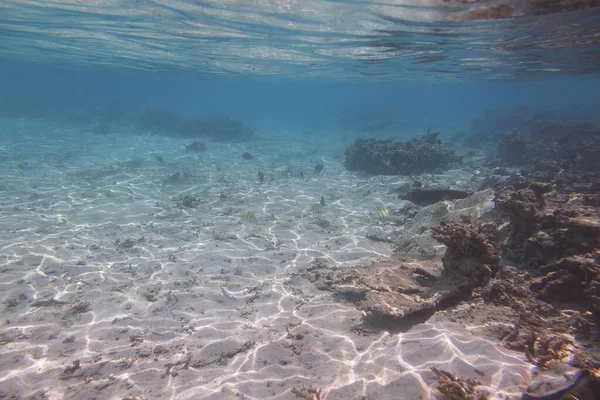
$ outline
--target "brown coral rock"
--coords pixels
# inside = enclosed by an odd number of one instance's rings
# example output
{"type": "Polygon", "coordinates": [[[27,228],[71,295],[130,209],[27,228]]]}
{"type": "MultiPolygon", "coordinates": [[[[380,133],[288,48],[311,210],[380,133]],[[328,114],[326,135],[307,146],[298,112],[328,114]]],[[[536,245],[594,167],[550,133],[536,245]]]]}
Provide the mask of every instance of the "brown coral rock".
{"type": "Polygon", "coordinates": [[[527,239],[538,230],[542,211],[545,204],[544,194],[552,190],[552,186],[548,184],[532,183],[528,187],[517,189],[512,188],[501,190],[497,195],[495,200],[496,208],[508,215],[510,226],[510,233],[504,251],[508,258],[515,261],[522,261],[524,258],[524,245],[527,239]]]}
{"type": "Polygon", "coordinates": [[[472,286],[478,286],[485,285],[497,270],[499,262],[498,248],[496,238],[496,226],[492,224],[476,227],[470,223],[469,219],[465,217],[460,221],[454,220],[442,222],[439,227],[433,228],[433,238],[446,245],[447,249],[442,260],[444,267],[442,278],[447,277],[456,277],[467,278],[472,286]]]}
{"type": "Polygon", "coordinates": [[[486,400],[490,398],[490,394],[478,391],[477,388],[480,384],[478,380],[473,378],[464,379],[466,378],[455,377],[452,373],[433,367],[431,369],[438,381],[438,385],[437,390],[443,395],[445,399],[452,400],[486,400]]]}
{"type": "Polygon", "coordinates": [[[532,290],[539,293],[541,298],[548,301],[559,299],[563,301],[575,302],[584,304],[596,312],[600,312],[600,264],[597,259],[590,256],[574,256],[563,258],[556,262],[539,268],[545,274],[533,281],[531,285],[532,290]]]}

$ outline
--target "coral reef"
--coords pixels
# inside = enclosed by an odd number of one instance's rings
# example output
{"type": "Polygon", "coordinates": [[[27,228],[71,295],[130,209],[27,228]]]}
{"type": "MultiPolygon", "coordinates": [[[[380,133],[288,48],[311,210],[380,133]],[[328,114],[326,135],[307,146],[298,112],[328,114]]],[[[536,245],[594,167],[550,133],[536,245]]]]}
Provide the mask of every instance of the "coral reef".
{"type": "Polygon", "coordinates": [[[600,122],[592,120],[588,117],[571,115],[560,118],[549,116],[539,119],[530,115],[518,114],[508,114],[500,124],[500,130],[497,134],[497,146],[496,153],[498,161],[505,165],[522,167],[524,174],[534,181],[553,183],[562,189],[574,190],[579,192],[592,193],[596,190],[594,183],[598,178],[598,169],[600,165],[600,122]]]}
{"type": "Polygon", "coordinates": [[[600,210],[596,207],[589,205],[589,197],[552,191],[552,185],[537,183],[532,183],[524,188],[508,188],[499,192],[496,198],[496,207],[507,215],[510,223],[510,231],[504,246],[505,255],[510,259],[526,265],[536,277],[530,287],[543,299],[550,300],[559,298],[563,301],[570,301],[583,304],[593,311],[600,312],[600,210]]]}
{"type": "Polygon", "coordinates": [[[580,303],[584,304],[596,313],[600,312],[600,252],[596,249],[594,257],[589,255],[565,257],[556,262],[540,267],[540,271],[543,275],[532,282],[531,289],[539,293],[540,298],[550,301],[558,297],[563,301],[580,303]]]}
{"type": "Polygon", "coordinates": [[[525,251],[526,253],[527,240],[538,228],[544,206],[544,200],[543,195],[553,189],[550,185],[536,183],[520,188],[507,188],[499,191],[495,198],[495,205],[496,209],[506,214],[510,223],[510,233],[503,250],[509,259],[522,262],[525,251]]]}
{"type": "Polygon", "coordinates": [[[359,139],[345,150],[345,166],[348,170],[355,171],[360,170],[375,174],[392,175],[409,175],[432,171],[438,168],[447,169],[453,164],[462,163],[462,158],[455,154],[454,150],[441,145],[440,141],[436,139],[437,134],[429,134],[422,138],[415,138],[406,142],[398,142],[393,140],[359,139]]]}
{"type": "Polygon", "coordinates": [[[496,235],[497,228],[495,224],[489,224],[477,227],[473,225],[468,217],[463,217],[461,221],[456,220],[442,221],[439,227],[432,228],[433,238],[448,247],[442,259],[444,269],[442,273],[442,278],[449,277],[455,277],[462,281],[461,286],[467,285],[472,287],[486,285],[497,270],[499,265],[499,253],[496,235]]]}

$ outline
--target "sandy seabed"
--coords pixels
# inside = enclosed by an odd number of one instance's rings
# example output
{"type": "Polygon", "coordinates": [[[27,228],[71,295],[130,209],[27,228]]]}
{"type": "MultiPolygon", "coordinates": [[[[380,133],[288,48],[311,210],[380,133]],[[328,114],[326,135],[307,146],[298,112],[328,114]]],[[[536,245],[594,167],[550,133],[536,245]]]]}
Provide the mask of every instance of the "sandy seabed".
{"type": "MultiPolygon", "coordinates": [[[[185,140],[166,137],[133,135],[123,132],[104,136],[40,121],[6,119],[0,124],[0,311],[0,399],[294,399],[291,389],[304,385],[322,389],[321,399],[439,399],[431,366],[478,379],[493,389],[495,398],[518,398],[532,371],[525,358],[473,333],[481,326],[461,326],[439,317],[404,329],[369,331],[359,329],[364,315],[351,304],[295,275],[321,257],[342,268],[368,264],[391,255],[393,244],[366,238],[375,229],[385,232],[403,229],[373,216],[379,207],[400,208],[404,202],[388,189],[411,180],[406,177],[369,177],[347,171],[342,165],[345,144],[325,135],[297,136],[287,133],[260,134],[248,143],[207,143],[208,151],[199,154],[185,153],[185,140]],[[164,179],[181,170],[190,173],[189,181],[164,185],[164,179]],[[243,211],[252,211],[255,221],[242,218],[243,211]],[[314,165],[324,163],[323,173],[314,174],[314,165]],[[252,152],[254,160],[243,160],[242,152],[252,152]],[[265,183],[258,183],[257,171],[265,173],[265,183]],[[323,195],[326,206],[318,204],[323,195]]],[[[457,180],[471,175],[463,171],[450,171],[457,180]]]]}

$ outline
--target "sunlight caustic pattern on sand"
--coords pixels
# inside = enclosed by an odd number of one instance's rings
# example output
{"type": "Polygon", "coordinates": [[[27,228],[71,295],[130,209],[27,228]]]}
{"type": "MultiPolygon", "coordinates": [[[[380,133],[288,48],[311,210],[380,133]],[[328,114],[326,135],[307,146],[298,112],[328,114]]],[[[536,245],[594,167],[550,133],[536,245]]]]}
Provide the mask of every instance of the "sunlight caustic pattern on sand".
{"type": "MultiPolygon", "coordinates": [[[[248,399],[291,399],[290,389],[303,384],[321,387],[327,399],[350,399],[365,394],[382,399],[402,392],[402,398],[430,398],[435,392],[435,379],[429,368],[435,366],[469,376],[476,370],[484,375],[479,379],[502,394],[516,395],[516,387],[527,379],[529,369],[523,357],[504,350],[456,325],[418,325],[405,332],[364,333],[360,328],[362,313],[294,274],[322,256],[342,267],[367,264],[392,252],[389,243],[366,239],[367,226],[385,223],[372,216],[383,200],[357,190],[354,177],[325,154],[326,173],[304,178],[280,178],[283,162],[270,158],[267,143],[280,153],[299,154],[293,141],[250,143],[262,156],[250,166],[230,157],[231,151],[242,154],[243,146],[211,144],[211,155],[186,155],[180,142],[156,137],[151,141],[134,136],[115,136],[112,144],[95,136],[65,131],[60,139],[21,135],[10,140],[12,158],[3,161],[3,189],[0,193],[0,298],[3,316],[0,322],[0,393],[28,396],[44,393],[52,399],[79,399],[94,395],[109,399],[140,395],[150,399],[233,399],[242,394],[248,399]],[[195,178],[188,184],[162,187],[161,179],[184,166],[195,178]],[[241,222],[239,214],[250,209],[257,217],[253,223],[241,222]],[[255,175],[257,169],[267,171],[270,180],[259,186],[255,175]],[[198,200],[192,209],[183,205],[182,194],[198,200]],[[157,164],[150,156],[159,150],[167,161],[157,164]],[[326,207],[319,204],[320,195],[328,198],[326,207]],[[34,152],[24,152],[35,141],[34,152]]],[[[291,163],[310,171],[313,157],[303,153],[291,163]]],[[[331,143],[331,151],[342,152],[341,146],[331,143]]]]}

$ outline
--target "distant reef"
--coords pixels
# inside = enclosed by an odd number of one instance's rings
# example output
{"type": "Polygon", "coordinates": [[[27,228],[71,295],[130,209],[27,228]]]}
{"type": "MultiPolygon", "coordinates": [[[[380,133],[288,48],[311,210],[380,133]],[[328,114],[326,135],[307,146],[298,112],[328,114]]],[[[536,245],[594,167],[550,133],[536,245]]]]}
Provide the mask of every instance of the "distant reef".
{"type": "Polygon", "coordinates": [[[255,133],[252,129],[239,120],[223,116],[215,116],[191,118],[192,119],[183,118],[162,110],[146,110],[139,118],[137,122],[138,129],[159,134],[187,138],[206,138],[217,141],[246,141],[255,133]]]}
{"type": "Polygon", "coordinates": [[[561,188],[569,187],[577,192],[592,193],[597,192],[597,173],[600,167],[600,124],[587,121],[581,122],[560,121],[540,123],[533,129],[522,132],[507,132],[499,135],[496,156],[497,160],[501,165],[521,167],[521,172],[537,181],[556,184],[561,188]]]}
{"type": "Polygon", "coordinates": [[[447,169],[453,165],[462,163],[462,157],[457,155],[452,148],[445,146],[437,139],[438,133],[429,133],[423,137],[403,142],[390,139],[359,139],[345,150],[345,167],[352,171],[365,171],[373,174],[390,175],[410,175],[433,171],[437,169],[447,169]]]}

